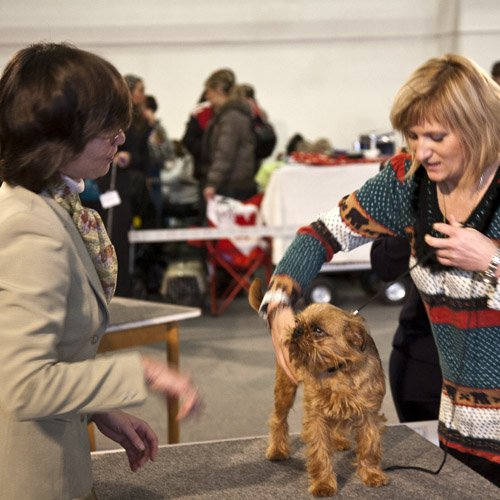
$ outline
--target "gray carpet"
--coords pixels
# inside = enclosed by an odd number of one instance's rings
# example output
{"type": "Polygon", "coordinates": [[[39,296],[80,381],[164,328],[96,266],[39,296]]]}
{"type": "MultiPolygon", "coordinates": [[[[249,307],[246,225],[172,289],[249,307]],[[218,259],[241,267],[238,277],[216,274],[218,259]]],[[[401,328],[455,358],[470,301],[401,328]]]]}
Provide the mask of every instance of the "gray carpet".
{"type": "MultiPolygon", "coordinates": [[[[93,455],[93,464],[96,490],[99,500],[214,499],[256,499],[260,500],[309,499],[313,498],[308,492],[308,481],[305,468],[305,447],[296,434],[292,438],[292,457],[285,462],[270,462],[265,459],[266,437],[219,441],[161,447],[157,460],[135,473],[130,472],[125,454],[120,452],[93,455]]],[[[338,477],[339,491],[335,498],[355,500],[364,499],[459,500],[467,499],[496,500],[500,499],[500,490],[453,458],[448,456],[445,466],[438,476],[412,470],[401,470],[390,472],[390,485],[379,488],[367,488],[361,482],[353,467],[354,451],[350,450],[345,452],[337,452],[335,468],[338,477]]],[[[403,465],[419,466],[435,471],[441,463],[443,455],[442,451],[405,426],[389,427],[384,439],[385,452],[382,466],[403,465]]]]}

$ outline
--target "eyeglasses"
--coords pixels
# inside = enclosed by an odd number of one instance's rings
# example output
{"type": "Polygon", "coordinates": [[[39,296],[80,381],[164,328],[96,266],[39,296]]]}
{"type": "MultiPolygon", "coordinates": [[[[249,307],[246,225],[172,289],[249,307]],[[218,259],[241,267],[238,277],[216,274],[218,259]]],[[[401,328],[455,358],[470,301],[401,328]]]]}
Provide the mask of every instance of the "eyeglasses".
{"type": "Polygon", "coordinates": [[[121,128],[116,135],[108,136],[103,136],[99,135],[96,137],[107,142],[109,142],[110,145],[115,145],[121,136],[124,132],[121,128]]]}

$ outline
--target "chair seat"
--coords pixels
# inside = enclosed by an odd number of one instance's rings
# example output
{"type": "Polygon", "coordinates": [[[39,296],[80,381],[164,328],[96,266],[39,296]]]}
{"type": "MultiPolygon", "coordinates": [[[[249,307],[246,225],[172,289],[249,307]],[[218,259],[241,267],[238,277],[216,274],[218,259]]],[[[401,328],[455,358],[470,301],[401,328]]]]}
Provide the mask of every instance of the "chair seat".
{"type": "Polygon", "coordinates": [[[224,311],[241,290],[248,292],[254,274],[260,267],[265,267],[266,271],[266,283],[269,282],[272,272],[272,247],[270,238],[266,238],[262,240],[267,244],[254,248],[247,256],[236,250],[228,240],[206,241],[207,255],[207,260],[211,269],[210,284],[210,299],[211,315],[217,316],[223,313],[224,311]],[[217,281],[217,270],[223,268],[231,278],[230,282],[220,291],[217,281]]]}

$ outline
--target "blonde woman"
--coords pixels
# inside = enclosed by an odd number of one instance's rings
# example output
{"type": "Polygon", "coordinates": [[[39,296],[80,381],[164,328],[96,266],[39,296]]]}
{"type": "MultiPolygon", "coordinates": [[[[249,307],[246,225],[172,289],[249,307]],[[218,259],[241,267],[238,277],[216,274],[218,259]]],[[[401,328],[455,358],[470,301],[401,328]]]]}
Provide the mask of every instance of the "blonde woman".
{"type": "Polygon", "coordinates": [[[227,196],[240,200],[246,200],[256,194],[257,190],[254,178],[256,165],[255,150],[255,139],[252,122],[252,111],[245,99],[243,91],[236,83],[233,72],[226,69],[215,71],[205,82],[205,95],[213,109],[213,114],[207,129],[204,134],[202,144],[202,191],[205,202],[217,194],[227,196]]]}
{"type": "Polygon", "coordinates": [[[500,273],[500,87],[472,61],[460,55],[447,55],[429,60],[414,72],[396,96],[391,113],[392,125],[403,134],[411,159],[402,155],[394,157],[385,169],[329,212],[321,215],[310,226],[300,229],[294,241],[277,267],[261,307],[261,315],[270,322],[278,360],[292,382],[296,383],[286,350],[280,341],[280,331],[293,323],[292,306],[321,267],[340,250],[348,251],[378,236],[403,236],[409,239],[412,250],[410,259],[411,275],[425,304],[438,349],[443,379],[439,421],[439,436],[442,447],[500,487],[500,287],[498,280],[500,273]]]}

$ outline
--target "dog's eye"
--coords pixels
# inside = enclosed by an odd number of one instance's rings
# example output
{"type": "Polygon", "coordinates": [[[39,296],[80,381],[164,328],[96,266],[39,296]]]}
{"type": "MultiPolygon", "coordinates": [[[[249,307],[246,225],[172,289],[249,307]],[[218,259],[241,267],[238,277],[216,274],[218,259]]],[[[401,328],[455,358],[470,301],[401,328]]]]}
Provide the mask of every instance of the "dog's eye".
{"type": "Polygon", "coordinates": [[[316,338],[321,338],[327,336],[327,333],[319,327],[314,327],[313,330],[314,333],[316,338]]]}

